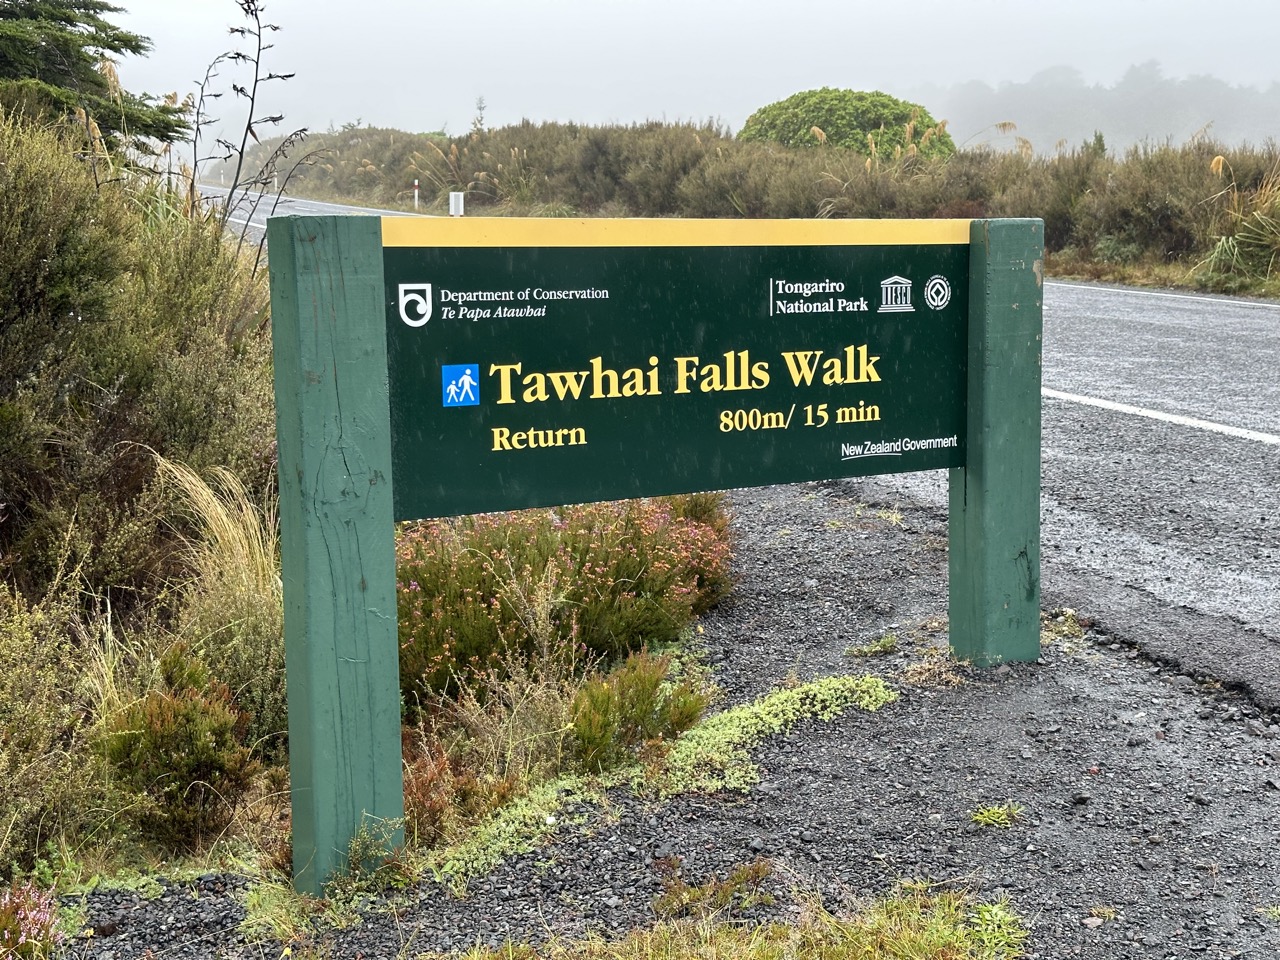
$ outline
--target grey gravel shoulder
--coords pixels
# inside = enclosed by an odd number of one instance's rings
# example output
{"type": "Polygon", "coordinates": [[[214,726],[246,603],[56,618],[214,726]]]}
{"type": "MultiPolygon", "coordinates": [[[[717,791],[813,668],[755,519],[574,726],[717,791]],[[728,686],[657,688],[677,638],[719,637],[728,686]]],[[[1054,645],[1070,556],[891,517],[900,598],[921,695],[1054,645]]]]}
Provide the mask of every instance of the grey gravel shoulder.
{"type": "MultiPolygon", "coordinates": [[[[832,481],[734,493],[738,591],[704,623],[703,642],[728,704],[747,701],[783,683],[868,670],[884,675],[902,697],[876,714],[851,713],[830,723],[807,722],[755,751],[763,779],[748,795],[688,796],[650,805],[619,789],[601,806],[584,806],[539,850],[507,860],[458,898],[429,880],[369,910],[356,927],[313,933],[333,957],[393,957],[592,932],[615,936],[655,922],[653,903],[674,865],[691,884],[761,858],[773,864],[774,906],[752,906],[748,918],[788,918],[799,910],[795,890],[817,891],[832,908],[858,903],[911,878],[966,887],[981,899],[1006,898],[1031,927],[1030,956],[1044,958],[1280,957],[1280,925],[1261,912],[1280,903],[1280,856],[1273,826],[1280,818],[1280,719],[1206,676],[1186,676],[1097,630],[1046,644],[1040,663],[963,671],[960,686],[927,686],[905,680],[945,641],[946,520],[936,507],[897,496],[872,482],[832,481]],[[1009,803],[1022,807],[1022,817],[1008,830],[978,828],[969,817],[980,807],[1009,803]],[[855,658],[848,651],[888,634],[898,637],[897,651],[885,657],[855,658]]],[[[279,957],[280,944],[247,943],[239,929],[245,893],[243,879],[212,874],[189,886],[164,885],[156,900],[125,892],[94,892],[82,902],[93,937],[70,945],[74,957],[279,957]]],[[[1085,623],[1106,615],[1080,604],[1085,623]]]]}

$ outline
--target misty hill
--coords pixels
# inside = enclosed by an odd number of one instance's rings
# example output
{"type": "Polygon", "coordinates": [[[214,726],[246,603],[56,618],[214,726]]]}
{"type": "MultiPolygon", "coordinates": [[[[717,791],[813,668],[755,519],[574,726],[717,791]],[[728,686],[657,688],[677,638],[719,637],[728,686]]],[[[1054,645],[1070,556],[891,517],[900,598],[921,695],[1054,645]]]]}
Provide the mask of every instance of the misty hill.
{"type": "Polygon", "coordinates": [[[1004,83],[994,88],[977,80],[949,87],[919,87],[904,93],[907,98],[926,105],[935,116],[948,119],[948,129],[958,145],[1013,148],[1017,137],[1024,138],[1038,154],[1055,154],[1061,141],[1075,147],[1101,131],[1109,148],[1120,149],[1140,142],[1181,144],[1200,134],[1226,144],[1261,144],[1280,135],[1280,83],[1266,90],[1233,86],[1211,76],[1165,77],[1158,62],[1151,61],[1132,67],[1112,86],[1088,85],[1079,70],[1068,66],[1052,66],[1019,83],[1004,83]],[[1010,120],[1017,125],[1016,133],[998,134],[994,125],[1010,120]]]}

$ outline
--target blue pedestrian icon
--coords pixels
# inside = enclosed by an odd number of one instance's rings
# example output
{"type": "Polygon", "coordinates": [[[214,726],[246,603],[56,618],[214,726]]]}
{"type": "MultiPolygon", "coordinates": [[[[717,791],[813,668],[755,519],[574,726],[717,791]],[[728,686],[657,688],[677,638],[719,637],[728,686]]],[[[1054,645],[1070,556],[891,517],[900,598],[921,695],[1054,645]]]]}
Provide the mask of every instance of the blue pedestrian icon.
{"type": "Polygon", "coordinates": [[[443,407],[454,407],[478,406],[480,402],[479,395],[479,382],[476,376],[478,364],[466,364],[442,365],[443,407]]]}

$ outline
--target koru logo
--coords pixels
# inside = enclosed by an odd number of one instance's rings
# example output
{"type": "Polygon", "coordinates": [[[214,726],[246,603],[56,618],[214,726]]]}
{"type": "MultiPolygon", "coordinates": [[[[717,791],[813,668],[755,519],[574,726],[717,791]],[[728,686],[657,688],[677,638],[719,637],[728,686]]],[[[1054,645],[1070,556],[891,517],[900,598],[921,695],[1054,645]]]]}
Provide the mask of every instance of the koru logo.
{"type": "Polygon", "coordinates": [[[935,310],[941,310],[949,304],[952,294],[951,286],[946,278],[940,275],[934,275],[927,282],[924,289],[924,299],[928,306],[935,310]]]}
{"type": "Polygon", "coordinates": [[[401,318],[408,326],[416,328],[424,326],[432,317],[432,284],[403,283],[398,285],[399,312],[401,318]]]}

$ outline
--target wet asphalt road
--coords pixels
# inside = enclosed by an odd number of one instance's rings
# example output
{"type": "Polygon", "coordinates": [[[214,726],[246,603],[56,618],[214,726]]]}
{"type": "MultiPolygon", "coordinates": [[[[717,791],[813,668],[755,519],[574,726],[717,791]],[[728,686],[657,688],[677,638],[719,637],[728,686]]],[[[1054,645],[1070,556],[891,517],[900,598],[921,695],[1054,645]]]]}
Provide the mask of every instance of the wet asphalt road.
{"type": "MultiPolygon", "coordinates": [[[[1045,606],[1072,606],[1121,639],[1185,670],[1243,688],[1271,710],[1280,708],[1280,364],[1280,304],[1050,281],[1046,284],[1043,385],[1054,393],[1117,403],[1145,412],[1116,411],[1050,395],[1043,400],[1042,509],[1042,590],[1045,606]],[[1220,433],[1216,425],[1261,435],[1250,437],[1220,433]],[[1158,419],[1162,414],[1202,422],[1191,424],[1158,419]]],[[[937,475],[885,478],[886,486],[945,505],[945,479],[937,475]]]]}
{"type": "Polygon", "coordinates": [[[1053,399],[1044,400],[1043,510],[1043,591],[1073,607],[1095,609],[1098,619],[1161,656],[1250,690],[1274,709],[1280,702],[1280,370],[1280,304],[1057,284],[1046,287],[1044,386],[1263,434],[1256,439],[1053,399]]]}
{"type": "MultiPolygon", "coordinates": [[[[1119,639],[1189,672],[1247,690],[1264,708],[1280,711],[1280,303],[1048,281],[1045,290],[1045,313],[1042,484],[1042,590],[1044,605],[1073,607],[1119,639]],[[1126,410],[1104,409],[1085,400],[1123,405],[1126,410]]],[[[945,510],[945,474],[934,473],[877,478],[873,483],[889,492],[921,498],[945,510]]],[[[286,198],[276,213],[314,215],[377,211],[286,198]]],[[[251,221],[265,224],[265,204],[251,221]]]]}

